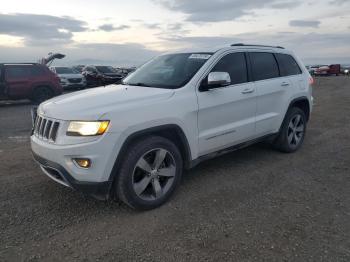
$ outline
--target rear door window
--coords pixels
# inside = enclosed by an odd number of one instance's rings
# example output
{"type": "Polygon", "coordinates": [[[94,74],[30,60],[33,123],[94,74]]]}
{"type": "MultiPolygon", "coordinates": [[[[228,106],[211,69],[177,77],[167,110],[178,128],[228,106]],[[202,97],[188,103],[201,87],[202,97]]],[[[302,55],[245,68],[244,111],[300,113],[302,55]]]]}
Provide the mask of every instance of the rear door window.
{"type": "Polygon", "coordinates": [[[30,68],[30,72],[31,76],[40,76],[45,75],[45,73],[44,68],[37,66],[33,66],[31,67],[30,68]]]}
{"type": "Polygon", "coordinates": [[[244,53],[232,53],[223,57],[214,67],[211,71],[212,72],[225,72],[229,73],[231,80],[231,85],[244,83],[248,81],[246,59],[244,53]]]}
{"type": "Polygon", "coordinates": [[[8,66],[6,69],[7,74],[6,74],[8,78],[16,79],[17,78],[27,78],[30,74],[30,70],[29,66],[8,66]]]}
{"type": "Polygon", "coordinates": [[[252,69],[254,81],[256,81],[274,78],[279,77],[279,71],[277,63],[275,58],[273,54],[272,53],[262,52],[251,52],[253,53],[249,53],[252,69]]]}
{"type": "Polygon", "coordinates": [[[285,54],[275,54],[277,61],[279,65],[281,76],[287,76],[301,74],[302,71],[301,70],[299,66],[295,60],[291,55],[285,54]]]}

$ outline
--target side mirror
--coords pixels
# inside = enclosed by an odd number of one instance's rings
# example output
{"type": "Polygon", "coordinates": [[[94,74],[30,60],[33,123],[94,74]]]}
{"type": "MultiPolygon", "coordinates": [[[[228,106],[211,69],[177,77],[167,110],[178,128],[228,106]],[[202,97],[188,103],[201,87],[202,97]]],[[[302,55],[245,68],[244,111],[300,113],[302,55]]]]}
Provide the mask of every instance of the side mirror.
{"type": "Polygon", "coordinates": [[[210,72],[207,78],[208,79],[206,84],[205,81],[203,81],[200,87],[200,91],[207,91],[211,89],[217,88],[230,85],[231,83],[230,75],[226,72],[210,72]]]}

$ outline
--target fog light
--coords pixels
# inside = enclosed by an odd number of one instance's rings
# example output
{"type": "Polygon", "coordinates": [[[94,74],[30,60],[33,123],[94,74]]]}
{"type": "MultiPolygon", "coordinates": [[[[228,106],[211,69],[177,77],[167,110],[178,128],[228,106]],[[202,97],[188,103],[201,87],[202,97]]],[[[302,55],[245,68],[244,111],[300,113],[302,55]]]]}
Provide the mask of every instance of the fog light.
{"type": "Polygon", "coordinates": [[[72,160],[80,167],[85,168],[89,168],[91,166],[91,162],[90,159],[76,158],[72,160]]]}

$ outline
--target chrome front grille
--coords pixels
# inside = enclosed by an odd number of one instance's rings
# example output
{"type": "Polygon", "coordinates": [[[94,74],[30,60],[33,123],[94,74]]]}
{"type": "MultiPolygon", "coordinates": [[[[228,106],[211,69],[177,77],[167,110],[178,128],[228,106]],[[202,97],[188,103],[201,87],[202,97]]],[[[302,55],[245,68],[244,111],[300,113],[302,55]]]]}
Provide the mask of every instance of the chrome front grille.
{"type": "Polygon", "coordinates": [[[45,140],[49,142],[55,142],[57,137],[57,134],[60,124],[59,122],[54,120],[42,117],[38,115],[36,118],[34,126],[34,130],[33,134],[40,139],[45,140]]]}
{"type": "Polygon", "coordinates": [[[71,83],[80,83],[82,80],[82,78],[72,78],[67,80],[71,83]]]}

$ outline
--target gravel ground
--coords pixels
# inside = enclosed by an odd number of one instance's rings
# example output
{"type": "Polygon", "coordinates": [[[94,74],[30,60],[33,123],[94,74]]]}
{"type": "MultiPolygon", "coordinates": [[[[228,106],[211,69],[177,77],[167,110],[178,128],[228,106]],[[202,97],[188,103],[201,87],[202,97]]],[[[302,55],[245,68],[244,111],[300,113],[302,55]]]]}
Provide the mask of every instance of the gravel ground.
{"type": "Polygon", "coordinates": [[[116,202],[99,202],[57,184],[46,177],[32,159],[29,146],[30,116],[30,105],[25,103],[0,103],[0,261],[62,261],[73,260],[96,261],[240,261],[350,261],[350,77],[325,77],[317,79],[314,91],[316,102],[304,144],[299,152],[292,154],[281,154],[264,145],[257,145],[208,161],[187,172],[179,189],[171,201],[160,208],[146,212],[136,212],[116,202]]]}

